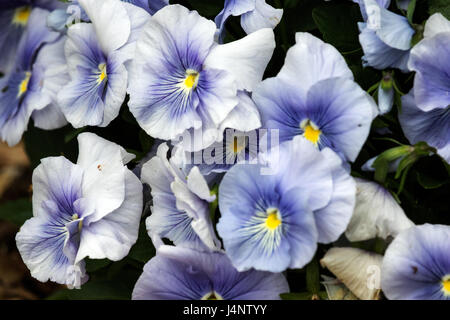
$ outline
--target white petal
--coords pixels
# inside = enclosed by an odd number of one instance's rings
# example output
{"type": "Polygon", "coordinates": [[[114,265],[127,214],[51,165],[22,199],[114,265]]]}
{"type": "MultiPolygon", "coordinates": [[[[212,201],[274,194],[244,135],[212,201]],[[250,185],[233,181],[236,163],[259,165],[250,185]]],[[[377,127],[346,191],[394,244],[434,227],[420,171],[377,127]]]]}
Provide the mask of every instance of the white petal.
{"type": "Polygon", "coordinates": [[[390,236],[394,237],[400,232],[414,225],[413,222],[408,219],[403,210],[397,203],[389,191],[385,189],[376,183],[358,178],[354,178],[357,184],[356,203],[352,218],[345,233],[346,237],[351,241],[361,241],[371,239],[378,237],[385,239],[390,236]]]}
{"type": "Polygon", "coordinates": [[[126,10],[121,1],[117,0],[105,0],[101,1],[95,0],[79,0],[79,2],[91,20],[97,35],[97,37],[103,52],[107,54],[119,48],[125,44],[130,36],[131,28],[131,22],[126,10]]]}
{"type": "Polygon", "coordinates": [[[265,0],[256,0],[255,9],[249,12],[243,14],[241,18],[241,25],[245,32],[249,34],[263,28],[270,28],[274,29],[278,24],[281,20],[283,13],[283,9],[278,9],[274,8],[265,2],[265,0]]]}
{"type": "Polygon", "coordinates": [[[220,125],[220,131],[224,132],[223,131],[227,128],[235,129],[244,132],[248,132],[257,129],[261,127],[261,120],[259,112],[257,106],[247,93],[243,91],[238,91],[238,95],[239,101],[238,105],[230,112],[226,118],[220,125]]]}
{"type": "Polygon", "coordinates": [[[444,32],[450,32],[450,21],[445,18],[441,13],[436,13],[431,16],[428,19],[425,25],[424,34],[424,38],[429,38],[434,36],[439,33],[444,32]]]}
{"type": "Polygon", "coordinates": [[[255,86],[261,81],[266,67],[272,56],[275,45],[274,33],[272,29],[266,28],[257,31],[239,40],[222,45],[218,45],[212,49],[205,61],[204,66],[208,68],[222,69],[232,73],[238,85],[238,89],[243,90],[252,91],[255,86]]]}

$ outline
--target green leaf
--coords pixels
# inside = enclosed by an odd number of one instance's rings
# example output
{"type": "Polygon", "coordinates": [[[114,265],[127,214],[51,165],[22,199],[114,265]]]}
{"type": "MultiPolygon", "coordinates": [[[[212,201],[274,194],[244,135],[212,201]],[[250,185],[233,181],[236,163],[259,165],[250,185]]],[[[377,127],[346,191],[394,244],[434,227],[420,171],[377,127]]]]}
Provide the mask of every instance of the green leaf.
{"type": "Polygon", "coordinates": [[[324,40],[334,46],[341,51],[350,51],[358,49],[360,46],[358,37],[359,33],[357,22],[362,20],[359,7],[350,3],[336,4],[327,3],[320,7],[313,9],[312,16],[317,26],[323,35],[324,40]]]}
{"type": "Polygon", "coordinates": [[[440,13],[444,15],[447,19],[450,19],[450,2],[447,0],[429,0],[429,14],[431,15],[435,13],[440,13]]]}
{"type": "Polygon", "coordinates": [[[425,189],[436,189],[442,186],[448,182],[448,180],[436,179],[436,178],[419,171],[417,171],[416,174],[418,183],[425,189]]]}
{"type": "Polygon", "coordinates": [[[407,13],[407,17],[408,21],[412,24],[413,20],[413,17],[416,5],[416,0],[411,0],[409,3],[407,13]]]}
{"type": "Polygon", "coordinates": [[[139,232],[138,239],[134,246],[131,249],[128,257],[137,261],[144,263],[148,262],[156,253],[156,251],[147,233],[145,225],[145,221],[143,221],[140,226],[139,232]]]}
{"type": "Polygon", "coordinates": [[[32,217],[32,202],[26,198],[21,198],[23,199],[14,200],[6,202],[0,205],[0,220],[5,220],[20,226],[28,219],[32,217]]]}
{"type": "Polygon", "coordinates": [[[320,290],[320,281],[319,268],[319,264],[317,258],[315,257],[306,267],[306,283],[308,291],[313,294],[318,294],[320,290]]]}
{"type": "Polygon", "coordinates": [[[110,260],[106,259],[90,259],[88,258],[84,260],[86,263],[86,271],[89,273],[94,272],[100,270],[109,265],[112,263],[110,260]]]}
{"type": "Polygon", "coordinates": [[[302,292],[300,293],[284,293],[280,294],[281,299],[284,300],[312,300],[312,298],[313,294],[309,292],[302,292]]]}
{"type": "Polygon", "coordinates": [[[73,300],[127,300],[131,299],[131,295],[127,286],[117,279],[107,280],[89,281],[80,287],[82,289],[70,290],[66,291],[65,295],[68,299],[73,300]]]}

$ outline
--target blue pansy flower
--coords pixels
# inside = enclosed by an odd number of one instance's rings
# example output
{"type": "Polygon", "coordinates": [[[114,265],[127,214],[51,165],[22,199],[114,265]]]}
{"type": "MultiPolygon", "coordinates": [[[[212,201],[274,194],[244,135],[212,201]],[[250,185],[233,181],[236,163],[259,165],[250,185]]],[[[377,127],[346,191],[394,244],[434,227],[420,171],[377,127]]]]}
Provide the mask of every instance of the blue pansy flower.
{"type": "Polygon", "coordinates": [[[73,25],[68,29],[65,47],[65,52],[70,78],[70,82],[64,86],[58,95],[58,102],[68,121],[76,128],[88,125],[93,126],[107,126],[118,114],[125,97],[128,78],[126,63],[133,57],[135,42],[139,34],[140,28],[150,17],[147,12],[136,6],[116,0],[97,1],[93,0],[79,0],[79,2],[93,23],[78,23],[73,25]]]}
{"type": "Polygon", "coordinates": [[[281,20],[283,13],[283,9],[277,9],[267,4],[265,0],[225,0],[224,9],[219,13],[215,19],[219,34],[220,39],[223,40],[225,23],[230,16],[241,16],[241,25],[245,32],[248,34],[263,28],[275,28],[281,20]]]}
{"type": "Polygon", "coordinates": [[[397,68],[404,72],[409,72],[407,65],[409,55],[409,51],[412,45],[412,39],[415,31],[408,21],[406,17],[394,13],[386,9],[389,5],[390,1],[358,0],[361,8],[365,22],[358,23],[360,31],[359,39],[364,52],[363,61],[363,65],[373,67],[377,69],[397,68]]]}
{"type": "Polygon", "coordinates": [[[417,44],[411,51],[411,56],[408,64],[410,69],[416,72],[414,82],[414,94],[418,109],[425,111],[430,111],[434,109],[442,109],[441,111],[448,109],[450,103],[450,22],[442,14],[437,13],[430,17],[425,24],[424,39],[417,44]]]}
{"type": "Polygon", "coordinates": [[[52,95],[48,90],[47,84],[44,80],[46,71],[48,67],[46,61],[48,57],[45,52],[38,52],[42,45],[54,42],[58,39],[59,33],[51,32],[46,28],[45,21],[49,11],[35,7],[30,14],[28,26],[20,41],[13,70],[3,79],[0,95],[0,132],[1,140],[5,141],[10,145],[14,145],[18,143],[27,127],[28,122],[33,111],[43,109],[52,103],[52,95]]]}
{"type": "Polygon", "coordinates": [[[444,225],[440,225],[425,224],[418,226],[412,227],[404,231],[397,236],[387,249],[383,261],[381,271],[381,287],[386,297],[392,300],[450,300],[450,226],[444,225]]]}
{"type": "Polygon", "coordinates": [[[0,46],[2,49],[2,53],[0,56],[0,72],[5,74],[9,72],[15,65],[16,54],[20,40],[28,24],[31,12],[35,8],[39,8],[47,10],[66,7],[63,2],[56,0],[17,0],[13,1],[5,0],[0,3],[0,24],[2,27],[2,31],[0,34],[0,46]]]}
{"type": "Polygon", "coordinates": [[[437,108],[430,111],[424,111],[418,108],[413,89],[407,94],[402,97],[402,108],[398,115],[399,120],[404,133],[412,145],[423,140],[431,146],[437,149],[437,153],[449,163],[450,163],[450,106],[443,108],[437,108]]]}
{"type": "Polygon", "coordinates": [[[157,254],[145,265],[143,273],[138,280],[133,291],[132,299],[139,300],[280,300],[280,293],[289,293],[289,286],[283,274],[252,270],[244,272],[239,272],[234,268],[225,254],[221,252],[208,253],[196,251],[184,248],[169,246],[162,246],[157,250],[157,254]]]}
{"type": "Polygon", "coordinates": [[[377,114],[377,108],[372,98],[353,81],[353,76],[344,59],[334,47],[307,33],[296,33],[296,45],[289,49],[284,65],[277,77],[264,80],[257,88],[253,94],[253,98],[257,105],[261,114],[263,128],[279,130],[280,141],[287,141],[296,136],[303,136],[320,149],[328,147],[340,154],[345,159],[351,161],[355,160],[369,133],[372,120],[377,114]]]}
{"type": "Polygon", "coordinates": [[[198,151],[222,139],[223,131],[222,123],[240,102],[238,91],[250,92],[261,80],[265,69],[272,55],[275,45],[274,35],[271,29],[262,29],[251,34],[240,40],[219,46],[214,40],[216,29],[215,23],[202,17],[195,11],[190,11],[181,5],[169,5],[158,11],[143,28],[142,35],[137,42],[135,59],[132,61],[128,91],[130,95],[129,107],[139,124],[150,136],[165,140],[183,138],[175,142],[182,143],[185,151],[198,151]]]}
{"type": "Polygon", "coordinates": [[[217,226],[218,233],[223,240],[224,247],[234,266],[240,271],[251,269],[280,272],[288,268],[301,268],[311,260],[317,248],[317,242],[326,243],[335,241],[345,230],[351,218],[355,202],[355,182],[343,167],[340,157],[329,148],[320,151],[303,137],[297,137],[290,141],[281,144],[279,148],[273,148],[267,153],[261,156],[260,165],[237,164],[226,173],[219,187],[219,205],[221,217],[217,226]]]}
{"type": "Polygon", "coordinates": [[[32,276],[43,282],[49,280],[72,287],[78,287],[87,281],[83,258],[120,260],[126,256],[137,238],[142,208],[142,185],[137,177],[125,166],[134,156],[125,152],[124,148],[90,133],[83,133],[78,136],[79,146],[79,155],[76,165],[63,157],[53,157],[42,159],[40,165],[33,171],[33,217],[25,222],[16,236],[17,246],[24,262],[30,270],[32,276]]]}
{"type": "Polygon", "coordinates": [[[153,202],[151,209],[151,214],[146,221],[147,230],[156,247],[162,244],[161,238],[169,239],[176,245],[197,248],[209,248],[213,250],[220,247],[220,243],[215,235],[209,215],[209,203],[215,200],[216,196],[212,195],[206,181],[196,166],[184,166],[178,157],[167,158],[169,149],[166,143],[161,143],[157,150],[157,155],[144,164],[141,171],[141,181],[150,186],[153,202]]]}

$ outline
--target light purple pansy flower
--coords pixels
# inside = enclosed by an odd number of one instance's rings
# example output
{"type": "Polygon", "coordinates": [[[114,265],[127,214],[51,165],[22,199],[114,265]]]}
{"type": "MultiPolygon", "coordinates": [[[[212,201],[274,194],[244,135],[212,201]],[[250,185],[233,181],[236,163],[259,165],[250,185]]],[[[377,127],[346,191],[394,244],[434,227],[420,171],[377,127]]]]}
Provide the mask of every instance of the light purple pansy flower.
{"type": "Polygon", "coordinates": [[[184,248],[169,246],[162,246],[157,250],[157,254],[145,265],[143,273],[136,283],[132,296],[133,300],[280,300],[280,293],[289,293],[289,286],[283,274],[252,270],[244,272],[239,272],[234,268],[225,254],[221,252],[208,253],[196,251],[184,248]]]}
{"type": "Polygon", "coordinates": [[[253,98],[258,107],[262,118],[263,128],[279,130],[280,141],[287,141],[298,135],[305,137],[320,149],[328,147],[340,154],[345,160],[354,161],[357,156],[369,133],[372,120],[377,114],[377,107],[372,98],[353,81],[353,76],[344,59],[334,47],[307,33],[296,33],[296,45],[289,49],[284,65],[276,77],[264,80],[257,88],[253,94],[253,98]]]}
{"type": "Polygon", "coordinates": [[[266,3],[266,0],[225,0],[224,9],[219,13],[215,19],[219,34],[220,41],[223,41],[225,23],[230,16],[241,16],[241,25],[245,32],[249,34],[263,28],[275,28],[281,20],[283,13],[283,9],[276,9],[266,3]]]}
{"type": "Polygon", "coordinates": [[[383,261],[381,271],[381,287],[386,297],[392,300],[450,300],[450,226],[444,225],[437,225],[426,224],[418,226],[412,227],[404,231],[397,236],[387,249],[383,261]]]}
{"type": "Polygon", "coordinates": [[[355,182],[343,167],[341,158],[329,148],[320,151],[302,137],[296,137],[291,141],[281,144],[277,153],[273,147],[268,154],[261,155],[260,165],[237,164],[226,173],[219,187],[219,207],[222,214],[216,229],[223,240],[224,247],[234,266],[240,271],[251,269],[280,272],[290,268],[301,268],[312,259],[316,251],[318,242],[325,243],[335,242],[345,230],[351,218],[355,202],[355,182]]]}
{"type": "Polygon", "coordinates": [[[153,199],[153,205],[151,209],[151,214],[146,221],[147,230],[156,247],[162,244],[161,238],[169,239],[176,245],[195,248],[207,248],[214,250],[222,247],[215,234],[209,215],[209,203],[215,200],[216,196],[211,194],[207,182],[196,166],[184,166],[177,157],[167,158],[169,149],[165,142],[158,146],[157,155],[144,164],[141,171],[141,181],[149,185],[153,199]]]}
{"type": "Polygon", "coordinates": [[[140,219],[143,205],[142,185],[137,177],[125,166],[134,156],[125,152],[122,147],[90,133],[83,133],[78,136],[79,146],[79,155],[76,165],[63,157],[53,157],[42,159],[40,164],[33,173],[33,217],[25,222],[16,236],[17,246],[24,262],[30,270],[33,277],[43,282],[49,280],[72,287],[78,287],[87,280],[83,259],[87,257],[94,259],[108,259],[118,261],[125,257],[137,239],[140,219]]]}
{"type": "Polygon", "coordinates": [[[360,31],[359,39],[364,52],[363,61],[363,65],[373,67],[380,70],[388,68],[397,68],[404,72],[409,72],[407,65],[412,38],[415,32],[406,17],[394,13],[386,9],[389,5],[390,1],[370,0],[353,0],[359,4],[363,14],[364,22],[358,23],[360,31]]]}
{"type": "MultiPolygon", "coordinates": [[[[49,13],[47,10],[36,8],[31,11],[27,28],[20,41],[13,70],[8,74],[2,82],[2,86],[0,94],[0,132],[1,140],[5,141],[11,146],[18,143],[27,127],[28,122],[33,112],[37,112],[47,107],[53,108],[52,104],[54,95],[46,80],[46,73],[49,66],[46,61],[50,58],[46,55],[53,47],[49,48],[44,44],[56,42],[60,34],[48,30],[45,24],[45,20],[49,13]],[[39,50],[43,45],[43,49],[39,50]]],[[[38,120],[35,125],[47,128],[46,125],[38,120]]],[[[64,124],[65,122],[63,118],[60,122],[54,124],[56,127],[64,124]]]]}
{"type": "Polygon", "coordinates": [[[442,112],[450,106],[450,21],[438,13],[431,16],[425,24],[424,39],[417,44],[411,51],[411,56],[408,65],[410,69],[416,72],[414,82],[414,94],[418,109],[425,111],[430,111],[434,109],[441,109],[442,112]]]}
{"type": "Polygon", "coordinates": [[[46,10],[52,10],[58,8],[63,8],[67,5],[62,2],[57,0],[20,0],[20,1],[5,0],[0,3],[0,24],[2,27],[2,31],[0,34],[0,48],[2,48],[2,53],[0,56],[0,72],[7,74],[15,65],[16,55],[20,40],[25,31],[29,21],[31,12],[34,8],[38,8],[46,10]]]}
{"type": "Polygon", "coordinates": [[[68,29],[65,47],[65,55],[67,62],[70,82],[66,84],[58,94],[58,102],[62,111],[70,123],[77,128],[88,125],[93,126],[107,126],[118,114],[125,97],[128,78],[126,63],[133,57],[135,41],[139,35],[140,28],[150,16],[147,12],[136,6],[116,0],[97,1],[93,0],[79,0],[80,4],[86,12],[92,23],[76,23],[68,29]]]}
{"type": "Polygon", "coordinates": [[[413,89],[407,94],[402,97],[402,108],[398,115],[399,121],[405,135],[412,145],[423,140],[431,146],[437,149],[437,153],[449,163],[450,163],[450,106],[443,108],[437,108],[430,111],[424,111],[418,108],[413,89]]]}
{"type": "Polygon", "coordinates": [[[238,113],[246,109],[237,107],[242,101],[243,96],[237,92],[245,90],[250,93],[261,80],[265,69],[272,55],[275,45],[274,35],[272,29],[262,29],[251,34],[240,40],[219,46],[214,40],[216,29],[215,23],[202,17],[195,11],[190,11],[181,5],[169,5],[158,11],[143,28],[142,35],[137,42],[135,59],[132,61],[128,91],[130,95],[129,107],[139,124],[150,136],[164,140],[177,139],[174,143],[180,143],[186,151],[198,151],[223,138],[223,121],[228,121],[226,126],[233,128],[243,121],[242,117],[237,117],[232,113],[234,109],[238,113]]]}

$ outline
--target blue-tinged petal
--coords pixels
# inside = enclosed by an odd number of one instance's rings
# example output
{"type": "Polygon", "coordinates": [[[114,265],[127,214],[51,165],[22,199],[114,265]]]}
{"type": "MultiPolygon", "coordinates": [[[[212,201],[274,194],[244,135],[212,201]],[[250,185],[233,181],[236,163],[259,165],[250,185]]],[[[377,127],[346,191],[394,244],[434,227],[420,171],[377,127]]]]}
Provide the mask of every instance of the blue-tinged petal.
{"type": "Polygon", "coordinates": [[[407,229],[398,235],[387,249],[384,257],[381,272],[381,286],[384,293],[388,299],[395,300],[450,300],[450,256],[448,253],[450,250],[450,226],[425,224],[407,229]]]}
{"type": "Polygon", "coordinates": [[[381,84],[378,88],[378,108],[380,112],[380,116],[381,115],[388,113],[392,108],[394,100],[394,88],[392,87],[388,89],[383,89],[381,84]]]}
{"type": "Polygon", "coordinates": [[[327,206],[314,212],[315,219],[318,232],[318,242],[323,243],[329,243],[337,240],[345,231],[351,219],[355,203],[356,185],[354,180],[343,166],[341,158],[335,153],[329,149],[324,149],[322,153],[329,163],[330,168],[332,168],[333,191],[332,192],[331,198],[327,206]]]}
{"type": "Polygon", "coordinates": [[[422,141],[426,142],[431,146],[436,148],[439,155],[440,155],[448,162],[450,162],[450,107],[443,109],[438,108],[427,112],[418,109],[412,89],[408,94],[402,97],[402,109],[398,116],[402,128],[405,135],[412,144],[422,141]]]}
{"type": "Polygon", "coordinates": [[[0,34],[0,46],[2,49],[2,53],[0,56],[0,72],[6,74],[14,67],[17,49],[22,35],[24,31],[29,18],[29,14],[32,8],[27,7],[18,8],[0,11],[0,24],[2,27],[2,31],[0,34]],[[17,19],[18,15],[22,15],[23,19],[17,19]]]}
{"type": "Polygon", "coordinates": [[[417,105],[417,107],[424,111],[429,111],[435,109],[446,109],[450,104],[450,61],[448,58],[450,55],[450,32],[438,33],[435,37],[424,39],[411,50],[411,56],[408,64],[409,68],[416,72],[414,83],[414,94],[417,105]]]}
{"type": "Polygon", "coordinates": [[[223,34],[226,21],[230,16],[238,16],[242,15],[247,12],[254,10],[256,5],[254,0],[225,0],[224,9],[216,16],[215,21],[216,25],[219,30],[219,37],[221,42],[222,42],[224,34],[223,34]]]}
{"type": "Polygon", "coordinates": [[[125,174],[125,199],[120,207],[110,213],[100,220],[82,226],[80,244],[75,261],[80,261],[88,256],[93,259],[102,259],[107,258],[113,261],[119,261],[127,255],[132,245],[136,242],[138,234],[140,218],[142,213],[143,201],[142,185],[140,181],[129,169],[125,174]]]}
{"type": "Polygon", "coordinates": [[[290,291],[287,282],[283,275],[253,270],[245,272],[238,272],[231,264],[229,259],[222,253],[204,253],[183,248],[161,246],[156,255],[145,265],[144,270],[133,291],[133,299],[140,300],[157,300],[161,299],[190,300],[243,300],[256,299],[260,300],[271,299],[279,299],[279,294],[290,291]]]}
{"type": "Polygon", "coordinates": [[[225,44],[215,46],[211,51],[204,63],[205,68],[209,68],[225,70],[233,75],[238,86],[239,90],[253,91],[254,87],[262,80],[264,72],[272,56],[276,44],[273,30],[269,28],[265,28],[254,32],[239,40],[225,44]]]}
{"type": "Polygon", "coordinates": [[[248,93],[244,91],[238,91],[238,96],[239,102],[237,106],[229,113],[225,119],[221,124],[221,132],[228,128],[236,129],[243,132],[249,132],[253,130],[257,129],[261,127],[261,121],[258,109],[254,102],[248,93]]]}
{"type": "Polygon", "coordinates": [[[283,9],[277,9],[267,4],[265,0],[256,0],[255,5],[255,9],[249,12],[244,13],[241,17],[241,25],[245,32],[249,34],[263,28],[269,28],[274,29],[278,24],[281,20],[283,13],[283,9]]]}
{"type": "Polygon", "coordinates": [[[381,70],[388,68],[397,68],[404,72],[408,72],[409,70],[407,65],[410,54],[409,50],[401,50],[390,47],[380,40],[374,30],[369,29],[366,25],[362,25],[362,29],[359,36],[359,40],[364,51],[363,62],[363,66],[369,66],[381,70]]]}
{"type": "Polygon", "coordinates": [[[347,65],[342,55],[332,46],[324,42],[318,38],[308,33],[297,32],[296,35],[296,44],[288,50],[284,64],[277,77],[294,86],[305,93],[312,85],[321,80],[333,77],[340,77],[353,80],[353,74],[347,65]]]}
{"type": "Polygon", "coordinates": [[[368,28],[375,31],[377,35],[384,43],[390,47],[401,50],[407,50],[411,48],[411,41],[415,31],[411,26],[407,18],[403,16],[399,15],[379,6],[375,0],[364,0],[368,17],[367,24],[368,28]]]}
{"type": "Polygon", "coordinates": [[[147,229],[152,239],[156,235],[162,238],[168,238],[177,245],[203,248],[208,245],[211,249],[218,245],[209,216],[208,202],[215,200],[209,193],[209,187],[195,166],[187,174],[171,160],[167,160],[168,145],[164,143],[158,147],[157,156],[149,160],[142,168],[141,177],[142,182],[150,185],[153,198],[152,214],[146,220],[147,229]]]}
{"type": "Polygon", "coordinates": [[[122,0],[123,2],[127,2],[139,7],[145,10],[151,14],[153,14],[152,15],[165,6],[169,4],[169,0],[122,0]]]}
{"type": "Polygon", "coordinates": [[[50,217],[33,217],[25,222],[16,236],[17,246],[24,262],[30,270],[32,276],[42,282],[50,280],[61,284],[65,284],[75,286],[80,285],[88,279],[85,273],[83,264],[79,266],[80,273],[75,277],[71,276],[71,271],[73,267],[75,259],[75,255],[68,256],[64,253],[69,253],[74,251],[64,249],[71,240],[68,229],[63,225],[57,224],[52,221],[50,217]]]}

